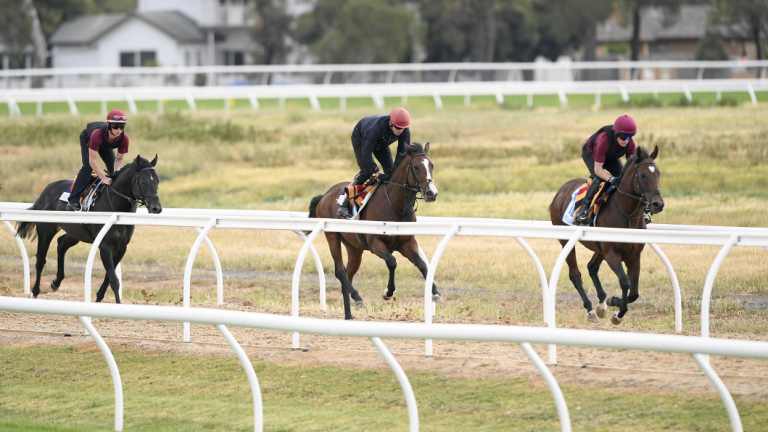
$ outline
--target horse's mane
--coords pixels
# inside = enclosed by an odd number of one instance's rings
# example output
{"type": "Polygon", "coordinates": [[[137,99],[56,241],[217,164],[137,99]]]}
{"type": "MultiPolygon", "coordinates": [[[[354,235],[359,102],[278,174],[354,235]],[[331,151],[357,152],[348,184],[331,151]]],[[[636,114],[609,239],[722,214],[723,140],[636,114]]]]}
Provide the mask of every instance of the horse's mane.
{"type": "Polygon", "coordinates": [[[131,168],[135,167],[137,171],[147,167],[152,167],[150,161],[146,159],[139,155],[138,154],[134,160],[126,164],[118,171],[114,173],[113,178],[116,179],[122,174],[126,172],[129,172],[131,168]]]}
{"type": "Polygon", "coordinates": [[[630,157],[627,164],[623,168],[622,172],[622,176],[628,170],[630,166],[634,165],[648,158],[649,158],[649,154],[644,147],[638,146],[635,152],[635,154],[630,157]]]}
{"type": "Polygon", "coordinates": [[[397,169],[404,159],[402,156],[406,156],[422,155],[426,154],[423,146],[419,143],[412,143],[408,145],[407,144],[405,149],[405,153],[401,154],[396,158],[397,163],[398,164],[394,166],[393,171],[397,169]]]}

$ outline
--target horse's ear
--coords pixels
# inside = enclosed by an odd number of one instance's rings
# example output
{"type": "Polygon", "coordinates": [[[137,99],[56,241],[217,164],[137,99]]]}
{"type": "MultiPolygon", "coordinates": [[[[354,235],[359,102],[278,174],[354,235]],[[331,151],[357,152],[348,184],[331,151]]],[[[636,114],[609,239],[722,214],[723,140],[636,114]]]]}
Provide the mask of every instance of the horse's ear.
{"type": "Polygon", "coordinates": [[[156,154],[154,158],[150,163],[152,167],[155,167],[158,159],[158,155],[156,154]]]}
{"type": "Polygon", "coordinates": [[[654,148],[654,149],[650,156],[651,159],[654,160],[657,158],[659,151],[658,145],[657,144],[654,148]]]}
{"type": "Polygon", "coordinates": [[[427,142],[425,145],[424,150],[425,154],[428,154],[430,149],[430,142],[427,142]]]}

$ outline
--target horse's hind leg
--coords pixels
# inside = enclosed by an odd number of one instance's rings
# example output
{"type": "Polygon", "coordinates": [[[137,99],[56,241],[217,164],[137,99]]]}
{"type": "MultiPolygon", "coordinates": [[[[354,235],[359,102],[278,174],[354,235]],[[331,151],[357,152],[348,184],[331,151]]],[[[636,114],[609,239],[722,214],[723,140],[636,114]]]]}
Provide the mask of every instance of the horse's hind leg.
{"type": "Polygon", "coordinates": [[[346,244],[347,258],[346,271],[348,280],[350,284],[350,293],[351,297],[355,302],[357,306],[362,306],[364,301],[352,284],[352,280],[359,269],[361,263],[363,250],[352,247],[346,244]]]}
{"type": "MultiPolygon", "coordinates": [[[[584,289],[581,274],[578,268],[575,249],[571,250],[566,259],[569,269],[569,278],[576,289],[582,300],[584,309],[587,311],[587,317],[590,322],[598,322],[598,318],[588,297],[584,289]]],[[[564,246],[566,242],[562,241],[560,243],[564,246]]]]}
{"type": "Polygon", "coordinates": [[[617,252],[612,250],[605,256],[605,260],[617,276],[622,292],[622,297],[621,299],[615,296],[611,297],[608,301],[608,306],[614,306],[619,308],[619,312],[613,315],[611,319],[611,322],[616,325],[620,324],[623,317],[627,313],[628,296],[631,286],[631,281],[624,269],[621,256],[617,252]]]}
{"type": "Polygon", "coordinates": [[[589,261],[588,266],[588,271],[597,292],[599,303],[596,309],[597,316],[604,319],[607,309],[606,299],[607,295],[603,287],[599,278],[599,269],[604,259],[604,257],[598,252],[596,252],[589,261]]]}
{"type": "Polygon", "coordinates": [[[31,291],[35,299],[40,294],[40,283],[41,275],[46,263],[46,256],[52,240],[55,235],[57,230],[53,224],[37,224],[36,227],[38,240],[37,240],[36,263],[35,269],[36,271],[36,278],[31,291]]]}
{"type": "Polygon", "coordinates": [[[385,261],[389,272],[387,290],[383,298],[386,300],[390,300],[393,296],[396,289],[395,282],[395,273],[397,265],[397,262],[394,256],[389,250],[385,243],[380,238],[376,238],[370,242],[370,251],[385,261]]]}
{"type": "Polygon", "coordinates": [[[67,250],[78,243],[79,241],[73,237],[65,233],[57,239],[57,274],[55,279],[51,283],[51,289],[56,292],[65,276],[64,268],[65,258],[67,250]]]}
{"type": "Polygon", "coordinates": [[[351,283],[348,278],[346,270],[343,261],[341,247],[341,234],[326,232],[325,234],[329,247],[330,252],[334,262],[334,272],[341,285],[345,320],[353,319],[350,303],[350,292],[352,288],[351,283]]]}
{"type": "MultiPolygon", "coordinates": [[[[416,239],[412,237],[400,247],[399,252],[418,268],[424,278],[426,279],[428,271],[428,266],[426,260],[419,252],[419,248],[416,239]]],[[[438,301],[440,297],[440,293],[438,290],[435,282],[432,283],[432,296],[434,301],[438,301]]]]}

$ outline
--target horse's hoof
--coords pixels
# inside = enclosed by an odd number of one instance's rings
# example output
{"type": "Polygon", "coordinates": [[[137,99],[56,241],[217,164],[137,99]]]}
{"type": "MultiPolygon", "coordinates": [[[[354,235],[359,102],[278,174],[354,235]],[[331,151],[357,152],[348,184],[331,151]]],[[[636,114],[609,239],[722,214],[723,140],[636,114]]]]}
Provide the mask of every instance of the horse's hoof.
{"type": "Polygon", "coordinates": [[[432,297],[433,302],[439,302],[441,298],[441,296],[438,292],[437,294],[433,294],[432,297]]]}
{"type": "Polygon", "coordinates": [[[611,318],[611,320],[612,324],[617,325],[621,324],[622,320],[617,314],[614,314],[611,318]]]}
{"type": "Polygon", "coordinates": [[[51,290],[55,292],[56,291],[59,289],[60,285],[60,283],[56,283],[55,281],[52,281],[50,285],[51,290]]]}
{"type": "Polygon", "coordinates": [[[364,305],[364,303],[362,299],[358,299],[360,300],[354,300],[355,306],[359,308],[362,308],[364,305]]]}
{"type": "Polygon", "coordinates": [[[392,300],[394,297],[394,295],[388,295],[386,294],[381,297],[386,301],[392,300]]]}
{"type": "Polygon", "coordinates": [[[596,314],[594,310],[590,310],[587,314],[587,319],[592,323],[599,323],[600,321],[599,317],[598,319],[598,314],[596,314]]]}
{"type": "Polygon", "coordinates": [[[33,292],[32,295],[33,298],[37,298],[39,294],[40,293],[37,293],[33,292]]]}
{"type": "Polygon", "coordinates": [[[605,302],[600,302],[597,307],[596,312],[596,313],[599,318],[605,318],[608,306],[605,302]]]}

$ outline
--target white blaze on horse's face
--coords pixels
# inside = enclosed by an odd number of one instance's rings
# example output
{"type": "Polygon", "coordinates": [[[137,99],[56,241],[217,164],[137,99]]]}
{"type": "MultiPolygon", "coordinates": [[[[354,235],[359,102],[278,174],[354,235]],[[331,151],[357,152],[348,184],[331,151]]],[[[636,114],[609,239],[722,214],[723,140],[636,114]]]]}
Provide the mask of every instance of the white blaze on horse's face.
{"type": "Polygon", "coordinates": [[[429,160],[425,158],[425,159],[421,160],[424,165],[427,178],[429,191],[433,194],[436,195],[438,194],[438,190],[436,186],[432,180],[431,171],[429,165],[429,160]]]}
{"type": "Polygon", "coordinates": [[[655,172],[656,168],[654,165],[650,165],[649,168],[650,172],[653,173],[655,172]]]}

